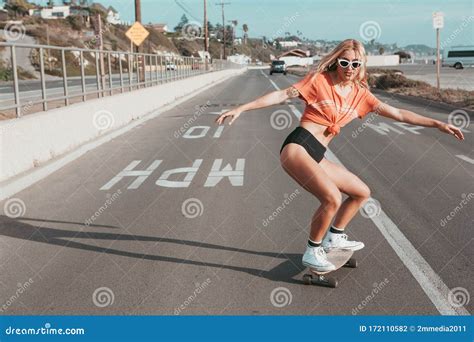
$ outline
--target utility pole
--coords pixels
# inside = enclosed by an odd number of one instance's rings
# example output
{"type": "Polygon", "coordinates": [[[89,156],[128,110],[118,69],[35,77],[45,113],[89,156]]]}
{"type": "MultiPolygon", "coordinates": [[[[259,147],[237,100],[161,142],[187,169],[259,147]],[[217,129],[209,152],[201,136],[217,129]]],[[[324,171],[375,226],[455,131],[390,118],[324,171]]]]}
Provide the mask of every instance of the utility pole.
{"type": "MultiPolygon", "coordinates": [[[[139,76],[138,83],[139,83],[146,78],[143,77],[145,76],[144,63],[143,58],[141,58],[138,54],[137,59],[137,73],[139,76]]],[[[141,17],[141,0],[135,0],[135,21],[141,23],[142,18],[141,17]]],[[[137,53],[140,53],[142,49],[141,48],[141,47],[137,45],[135,49],[137,53]]]]}
{"type": "Polygon", "coordinates": [[[204,0],[204,46],[205,54],[204,52],[205,64],[205,69],[207,72],[208,68],[208,52],[209,48],[208,41],[208,26],[207,21],[208,23],[207,16],[207,0],[204,0]]]}
{"type": "Polygon", "coordinates": [[[99,39],[98,49],[100,50],[99,55],[101,83],[101,87],[102,91],[101,94],[102,98],[104,96],[105,82],[105,72],[104,57],[102,54],[102,50],[104,49],[103,45],[102,26],[101,17],[100,13],[98,13],[96,19],[96,25],[97,35],[99,39]]]}
{"type": "Polygon", "coordinates": [[[225,19],[224,10],[224,6],[230,4],[230,2],[228,2],[224,3],[223,0],[221,0],[221,2],[215,5],[219,5],[221,6],[222,16],[223,35],[223,58],[225,61],[226,57],[226,49],[225,51],[226,38],[225,19]]]}

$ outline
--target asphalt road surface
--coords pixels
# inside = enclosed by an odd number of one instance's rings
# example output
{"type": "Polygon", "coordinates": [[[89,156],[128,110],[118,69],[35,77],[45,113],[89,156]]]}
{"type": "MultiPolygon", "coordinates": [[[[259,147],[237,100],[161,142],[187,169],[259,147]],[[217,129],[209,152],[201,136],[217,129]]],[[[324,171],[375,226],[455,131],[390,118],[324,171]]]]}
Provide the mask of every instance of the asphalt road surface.
{"type": "MultiPolygon", "coordinates": [[[[436,130],[402,124],[370,114],[363,120],[353,120],[331,144],[328,159],[338,160],[368,184],[372,191],[372,207],[358,213],[347,229],[350,238],[362,240],[367,247],[355,253],[359,268],[342,268],[332,274],[340,281],[337,289],[303,285],[301,278],[305,271],[301,264],[311,218],[320,203],[286,174],[279,164],[279,150],[284,139],[298,123],[297,117],[305,107],[299,99],[272,107],[245,113],[231,126],[216,126],[214,121],[218,113],[278,88],[282,89],[297,81],[297,77],[280,75],[268,76],[268,71],[251,70],[204,92],[87,153],[41,181],[0,203],[3,212],[0,229],[0,314],[37,314],[226,314],[406,315],[471,314],[473,286],[474,160],[471,123],[466,123],[463,143],[436,130]]],[[[380,96],[383,101],[446,121],[449,113],[380,96]]]]}

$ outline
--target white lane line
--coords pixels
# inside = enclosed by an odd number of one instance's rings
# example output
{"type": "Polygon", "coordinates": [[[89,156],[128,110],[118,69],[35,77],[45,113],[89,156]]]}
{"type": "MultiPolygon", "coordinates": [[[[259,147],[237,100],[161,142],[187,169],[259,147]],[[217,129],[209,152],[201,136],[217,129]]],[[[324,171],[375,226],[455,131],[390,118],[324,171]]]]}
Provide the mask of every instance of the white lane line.
{"type": "Polygon", "coordinates": [[[474,159],[472,159],[464,155],[457,155],[455,156],[463,160],[472,164],[474,164],[474,159]]]}
{"type": "Polygon", "coordinates": [[[277,90],[281,90],[276,84],[273,80],[271,80],[261,69],[261,72],[270,82],[276,89],[277,90]]]}
{"type": "MultiPolygon", "coordinates": [[[[390,219],[386,213],[380,207],[380,213],[371,219],[403,263],[417,281],[425,293],[439,312],[443,315],[471,315],[463,306],[459,307],[455,307],[449,303],[448,298],[450,290],[447,286],[416,249],[404,235],[394,222],[390,219]]],[[[328,148],[326,153],[328,159],[345,167],[333,152],[328,148]]],[[[301,118],[302,114],[294,105],[288,105],[298,120],[301,118]]]]}

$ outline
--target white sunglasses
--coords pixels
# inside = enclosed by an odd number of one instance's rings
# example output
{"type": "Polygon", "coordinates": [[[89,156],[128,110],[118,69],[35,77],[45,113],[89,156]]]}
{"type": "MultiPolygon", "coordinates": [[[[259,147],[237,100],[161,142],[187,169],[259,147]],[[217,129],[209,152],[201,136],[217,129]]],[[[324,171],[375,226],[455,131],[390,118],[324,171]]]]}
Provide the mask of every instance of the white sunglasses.
{"type": "Polygon", "coordinates": [[[338,65],[342,67],[343,68],[347,68],[350,64],[352,67],[352,69],[356,69],[360,67],[363,63],[362,62],[358,60],[354,60],[350,61],[346,59],[342,58],[338,58],[337,61],[338,65]]]}

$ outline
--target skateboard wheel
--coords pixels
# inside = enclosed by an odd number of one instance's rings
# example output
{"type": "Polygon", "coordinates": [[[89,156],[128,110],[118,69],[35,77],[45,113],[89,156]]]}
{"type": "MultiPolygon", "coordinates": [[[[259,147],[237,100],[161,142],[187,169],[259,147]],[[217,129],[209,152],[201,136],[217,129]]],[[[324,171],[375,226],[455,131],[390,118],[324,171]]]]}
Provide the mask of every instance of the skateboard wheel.
{"type": "Polygon", "coordinates": [[[353,268],[357,268],[358,264],[356,259],[352,258],[350,260],[349,258],[348,264],[347,262],[348,267],[353,268]]]}
{"type": "Polygon", "coordinates": [[[312,281],[312,276],[308,274],[305,274],[303,277],[303,283],[306,285],[311,285],[312,281]]]}
{"type": "Polygon", "coordinates": [[[327,278],[326,281],[327,279],[328,286],[332,288],[336,288],[338,285],[338,283],[337,279],[333,278],[327,278]]]}

